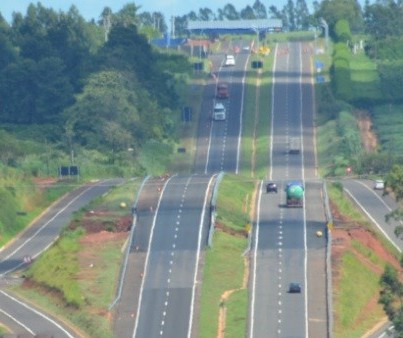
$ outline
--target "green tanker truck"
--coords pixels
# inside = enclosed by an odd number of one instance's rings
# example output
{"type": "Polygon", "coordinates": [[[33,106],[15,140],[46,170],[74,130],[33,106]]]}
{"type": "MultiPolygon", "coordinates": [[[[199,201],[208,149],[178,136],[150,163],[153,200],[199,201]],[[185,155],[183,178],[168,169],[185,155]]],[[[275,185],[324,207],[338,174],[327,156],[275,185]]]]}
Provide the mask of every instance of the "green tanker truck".
{"type": "Polygon", "coordinates": [[[285,191],[286,193],[286,206],[289,207],[303,207],[304,193],[304,187],[302,183],[300,182],[291,182],[286,185],[285,191]]]}

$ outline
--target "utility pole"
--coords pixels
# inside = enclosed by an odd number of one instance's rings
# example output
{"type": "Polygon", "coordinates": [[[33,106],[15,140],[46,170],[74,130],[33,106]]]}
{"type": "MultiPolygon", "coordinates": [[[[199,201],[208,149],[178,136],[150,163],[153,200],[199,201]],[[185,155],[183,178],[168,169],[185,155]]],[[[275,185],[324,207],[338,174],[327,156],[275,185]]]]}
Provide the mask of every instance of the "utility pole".
{"type": "Polygon", "coordinates": [[[251,29],[256,32],[257,38],[257,53],[259,59],[260,40],[260,36],[259,36],[260,31],[258,27],[256,26],[251,26],[251,29]]]}
{"type": "Polygon", "coordinates": [[[327,22],[322,18],[320,18],[320,22],[322,27],[324,28],[325,32],[325,43],[326,49],[328,52],[329,48],[329,28],[327,22]]]}
{"type": "Polygon", "coordinates": [[[172,38],[175,38],[175,16],[171,16],[171,26],[172,38]]]}

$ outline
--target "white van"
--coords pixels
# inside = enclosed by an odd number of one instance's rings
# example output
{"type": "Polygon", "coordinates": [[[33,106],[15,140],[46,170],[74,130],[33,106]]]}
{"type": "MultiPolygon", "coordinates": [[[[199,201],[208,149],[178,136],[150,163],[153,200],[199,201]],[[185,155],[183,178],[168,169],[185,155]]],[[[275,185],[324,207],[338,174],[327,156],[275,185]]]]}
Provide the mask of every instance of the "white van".
{"type": "Polygon", "coordinates": [[[219,102],[217,103],[215,103],[213,110],[213,115],[212,117],[214,121],[222,121],[226,119],[226,110],[223,104],[219,102]]]}

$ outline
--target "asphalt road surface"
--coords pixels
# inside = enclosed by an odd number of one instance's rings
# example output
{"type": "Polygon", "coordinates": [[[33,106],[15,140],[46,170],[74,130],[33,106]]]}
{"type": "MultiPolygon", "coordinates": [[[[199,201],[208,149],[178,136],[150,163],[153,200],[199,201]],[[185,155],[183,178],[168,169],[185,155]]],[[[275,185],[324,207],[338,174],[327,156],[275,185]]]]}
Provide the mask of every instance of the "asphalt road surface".
{"type": "Polygon", "coordinates": [[[215,77],[211,77],[205,86],[204,91],[198,135],[197,150],[195,164],[195,172],[202,173],[215,173],[220,171],[233,172],[238,173],[243,112],[244,98],[244,82],[250,53],[244,51],[235,54],[236,65],[227,67],[223,66],[225,54],[234,54],[233,49],[234,45],[239,46],[240,50],[243,45],[241,41],[233,41],[230,45],[224,46],[221,51],[210,56],[210,60],[214,71],[215,77]],[[214,102],[222,102],[226,108],[227,116],[226,120],[222,121],[212,121],[212,111],[214,102]],[[216,87],[219,82],[224,82],[228,84],[229,90],[229,98],[220,100],[216,98],[216,87]]]}
{"type": "Polygon", "coordinates": [[[8,246],[1,251],[0,256],[0,321],[10,328],[14,333],[24,335],[24,337],[40,336],[65,337],[75,337],[74,333],[62,324],[58,323],[51,315],[45,314],[19,299],[14,295],[3,288],[16,282],[11,273],[20,268],[24,267],[29,259],[34,259],[50,246],[57,238],[62,228],[68,223],[73,213],[79,210],[95,198],[104,194],[112,187],[122,183],[122,179],[112,179],[98,182],[81,187],[69,193],[46,210],[34,223],[8,246]]]}
{"type": "Polygon", "coordinates": [[[166,337],[190,337],[194,328],[193,324],[196,310],[195,301],[197,296],[199,272],[199,261],[201,250],[206,246],[210,213],[209,202],[214,177],[210,175],[198,174],[188,176],[172,176],[159,183],[154,180],[147,183],[141,193],[137,210],[137,218],[134,230],[138,232],[131,247],[131,258],[128,263],[128,268],[133,272],[125,274],[125,288],[118,306],[119,319],[116,323],[115,335],[119,337],[135,337],[139,338],[166,337]]]}
{"type": "Polygon", "coordinates": [[[315,233],[318,229],[323,230],[325,223],[321,197],[321,185],[316,176],[316,163],[313,133],[313,115],[314,111],[313,88],[311,81],[311,57],[309,46],[301,43],[279,44],[275,50],[273,99],[272,108],[272,137],[268,178],[278,184],[278,194],[266,194],[263,183],[259,194],[257,227],[255,231],[251,283],[251,293],[249,337],[327,337],[326,303],[325,239],[316,237],[315,233]],[[284,187],[289,180],[299,180],[305,182],[305,208],[286,208],[284,187]],[[289,154],[289,137],[298,137],[301,141],[301,154],[289,154]],[[287,291],[291,282],[301,283],[302,289],[300,294],[292,294],[287,291]]]}
{"type": "Polygon", "coordinates": [[[400,253],[403,248],[403,241],[397,238],[394,234],[394,229],[399,223],[391,219],[389,223],[385,221],[385,215],[398,208],[398,204],[388,195],[384,196],[382,191],[373,189],[374,182],[370,180],[360,179],[346,179],[342,181],[344,189],[357,205],[362,210],[378,229],[392,244],[400,253]]]}

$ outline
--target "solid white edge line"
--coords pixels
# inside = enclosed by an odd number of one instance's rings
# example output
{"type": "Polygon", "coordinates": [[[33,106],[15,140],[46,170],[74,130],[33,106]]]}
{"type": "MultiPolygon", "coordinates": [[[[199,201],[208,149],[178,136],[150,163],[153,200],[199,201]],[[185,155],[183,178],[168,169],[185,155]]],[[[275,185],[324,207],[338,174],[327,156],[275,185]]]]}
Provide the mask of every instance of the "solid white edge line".
{"type": "Polygon", "coordinates": [[[167,185],[169,181],[173,178],[177,176],[178,175],[173,175],[167,179],[161,192],[155,212],[152,225],[149,239],[147,252],[143,275],[140,290],[136,318],[132,337],[134,338],[136,334],[137,329],[140,315],[141,304],[142,302],[142,298],[146,276],[147,271],[151,245],[153,237],[154,230],[158,213],[163,195],[167,185]]]}
{"type": "Polygon", "coordinates": [[[376,226],[382,233],[391,243],[398,251],[399,253],[403,252],[401,250],[394,242],[389,236],[383,229],[363,206],[359,202],[352,194],[348,189],[344,188],[344,189],[347,193],[361,209],[367,216],[376,226]]]}
{"type": "Polygon", "coordinates": [[[245,88],[245,84],[246,74],[248,66],[250,56],[249,52],[244,69],[244,75],[241,83],[242,85],[241,103],[240,118],[239,128],[238,139],[237,151],[236,168],[235,173],[238,174],[239,172],[239,168],[240,154],[243,125],[243,118],[244,104],[245,88]]]}
{"type": "Polygon", "coordinates": [[[392,208],[388,206],[384,200],[370,188],[364,183],[358,180],[353,180],[363,186],[374,194],[378,200],[382,202],[382,203],[389,212],[393,211],[392,210],[392,208]]]}
{"type": "MultiPolygon", "coordinates": [[[[93,185],[89,187],[84,190],[61,209],[48,221],[39,228],[33,233],[31,237],[27,238],[24,242],[0,261],[0,263],[2,263],[7,260],[18,252],[28,243],[32,240],[50,223],[61,213],[64,211],[72,204],[83,195],[87,192],[95,187],[99,186],[98,183],[97,185],[93,185]]],[[[25,263],[22,263],[0,274],[0,278],[11,272],[17,269],[25,263]]],[[[50,244],[46,246],[46,247],[35,254],[35,257],[39,255],[47,249],[58,237],[57,235],[50,244]]]]}
{"type": "Polygon", "coordinates": [[[58,328],[70,338],[75,338],[70,333],[59,324],[57,322],[43,314],[34,308],[19,300],[15,298],[3,291],[0,291],[3,295],[7,297],[17,303],[29,310],[33,312],[39,316],[45,319],[51,323],[58,328]]]}
{"type": "Polygon", "coordinates": [[[12,320],[20,326],[25,330],[31,334],[35,336],[36,333],[34,332],[21,322],[14,317],[8,313],[1,309],[0,308],[0,313],[1,313],[5,316],[12,320]]]}
{"type": "Polygon", "coordinates": [[[253,266],[252,289],[252,294],[250,314],[250,328],[249,337],[253,338],[254,330],[254,321],[255,303],[256,277],[257,255],[259,237],[260,215],[260,211],[261,199],[262,193],[263,181],[260,182],[259,193],[257,212],[256,226],[255,235],[253,255],[253,266]]]}
{"type": "Polygon", "coordinates": [[[270,160],[269,169],[269,179],[272,180],[273,164],[272,160],[273,148],[273,142],[274,122],[274,96],[275,90],[274,92],[275,82],[275,67],[277,59],[277,54],[278,44],[276,44],[275,47],[273,64],[272,71],[272,85],[271,106],[271,116],[270,137],[270,155],[269,162],[270,160]]]}
{"type": "Polygon", "coordinates": [[[188,338],[191,338],[192,326],[193,322],[194,310],[194,306],[195,296],[197,281],[198,270],[200,257],[201,245],[202,234],[203,230],[203,226],[205,215],[208,196],[210,188],[211,185],[213,180],[216,175],[213,175],[210,179],[208,186],[205,193],[205,197],[202,212],[200,217],[199,230],[198,241],[197,256],[196,254],[197,259],[195,261],[195,269],[193,286],[192,291],[191,308],[189,320],[188,333],[188,338]]]}
{"type": "MultiPolygon", "coordinates": [[[[308,279],[307,275],[308,263],[307,233],[305,198],[305,193],[303,196],[303,213],[304,235],[304,281],[305,285],[304,289],[305,293],[305,304],[304,302],[305,310],[305,337],[309,337],[308,334],[309,330],[308,329],[308,279]]],[[[303,99],[302,82],[303,80],[302,75],[303,69],[301,47],[301,42],[299,44],[300,72],[299,84],[300,88],[300,130],[301,134],[300,135],[301,140],[300,142],[301,146],[302,174],[304,190],[306,186],[305,183],[304,157],[303,126],[302,111],[303,99]]]]}

